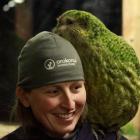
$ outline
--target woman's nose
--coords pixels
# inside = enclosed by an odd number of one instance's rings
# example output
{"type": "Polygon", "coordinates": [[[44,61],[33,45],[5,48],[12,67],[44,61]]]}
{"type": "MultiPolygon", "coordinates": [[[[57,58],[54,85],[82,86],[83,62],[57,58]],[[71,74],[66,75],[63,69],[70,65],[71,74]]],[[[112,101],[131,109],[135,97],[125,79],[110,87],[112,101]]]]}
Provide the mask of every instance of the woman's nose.
{"type": "Polygon", "coordinates": [[[66,90],[63,94],[62,96],[63,96],[62,102],[62,106],[66,109],[70,110],[74,110],[75,108],[75,96],[70,90],[66,90]]]}

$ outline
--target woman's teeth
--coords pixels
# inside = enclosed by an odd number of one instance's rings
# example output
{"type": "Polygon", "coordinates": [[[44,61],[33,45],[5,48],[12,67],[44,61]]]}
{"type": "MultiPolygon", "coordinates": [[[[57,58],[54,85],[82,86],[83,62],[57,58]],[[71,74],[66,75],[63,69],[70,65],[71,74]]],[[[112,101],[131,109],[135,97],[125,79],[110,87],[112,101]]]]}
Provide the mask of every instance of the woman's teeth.
{"type": "Polygon", "coordinates": [[[68,114],[58,114],[57,117],[65,119],[67,119],[73,116],[74,113],[70,113],[68,114]]]}

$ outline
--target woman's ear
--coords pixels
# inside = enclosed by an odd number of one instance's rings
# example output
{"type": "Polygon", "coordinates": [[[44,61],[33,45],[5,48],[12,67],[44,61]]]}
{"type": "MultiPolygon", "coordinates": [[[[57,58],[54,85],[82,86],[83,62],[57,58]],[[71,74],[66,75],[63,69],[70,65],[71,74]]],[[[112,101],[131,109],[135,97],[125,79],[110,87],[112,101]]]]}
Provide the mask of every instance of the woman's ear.
{"type": "Polygon", "coordinates": [[[16,87],[16,95],[17,97],[24,107],[29,107],[30,105],[30,103],[27,96],[28,93],[22,88],[20,87],[16,87]]]}

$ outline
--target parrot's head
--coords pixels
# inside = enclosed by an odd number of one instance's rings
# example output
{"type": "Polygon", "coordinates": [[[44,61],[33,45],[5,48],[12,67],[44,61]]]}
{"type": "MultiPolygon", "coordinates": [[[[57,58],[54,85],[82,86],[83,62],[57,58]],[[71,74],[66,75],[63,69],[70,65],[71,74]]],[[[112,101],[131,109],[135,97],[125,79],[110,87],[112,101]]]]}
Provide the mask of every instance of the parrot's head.
{"type": "Polygon", "coordinates": [[[53,31],[63,37],[67,39],[71,42],[80,43],[78,42],[82,43],[82,39],[85,43],[85,39],[87,39],[86,41],[91,38],[95,38],[104,30],[105,26],[100,20],[90,13],[88,12],[76,10],[68,10],[58,17],[57,22],[57,24],[53,31]]]}

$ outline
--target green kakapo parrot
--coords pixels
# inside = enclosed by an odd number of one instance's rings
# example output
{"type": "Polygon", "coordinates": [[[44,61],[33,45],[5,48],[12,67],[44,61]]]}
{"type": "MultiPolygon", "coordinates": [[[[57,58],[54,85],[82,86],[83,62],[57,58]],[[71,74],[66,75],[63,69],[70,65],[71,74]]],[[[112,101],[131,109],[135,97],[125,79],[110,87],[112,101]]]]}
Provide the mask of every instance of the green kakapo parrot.
{"type": "Polygon", "coordinates": [[[78,52],[81,58],[84,70],[86,83],[88,112],[87,116],[92,125],[93,128],[97,130],[110,131],[118,130],[119,129],[133,118],[137,111],[140,98],[140,65],[137,57],[132,47],[126,43],[123,39],[112,32],[96,17],[90,13],[84,11],[74,10],[68,10],[59,17],[56,27],[54,28],[54,32],[65,38],[71,42],[74,46],[78,52]]]}

